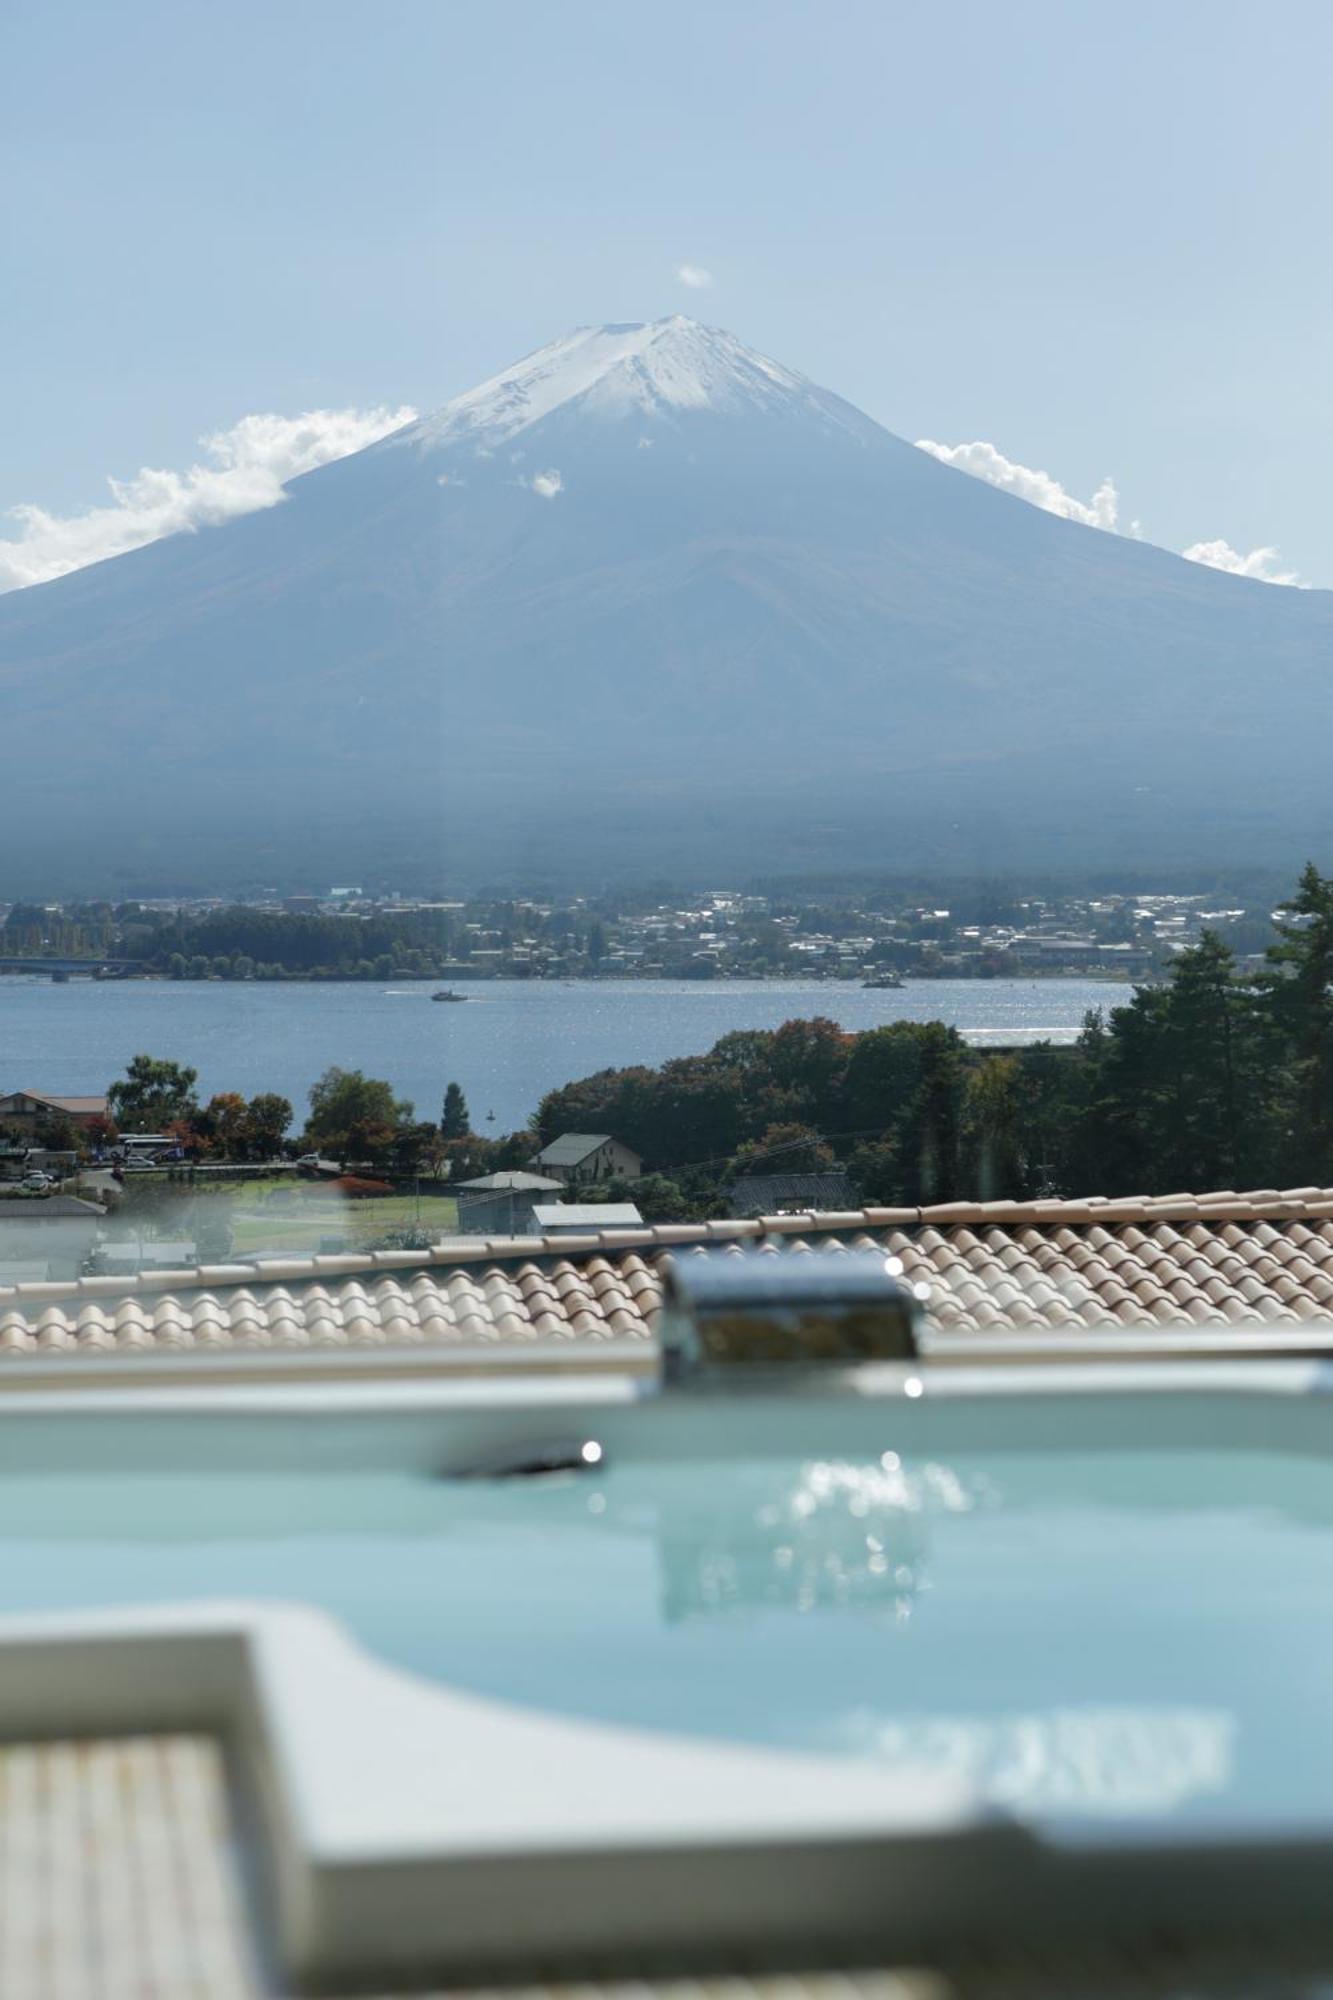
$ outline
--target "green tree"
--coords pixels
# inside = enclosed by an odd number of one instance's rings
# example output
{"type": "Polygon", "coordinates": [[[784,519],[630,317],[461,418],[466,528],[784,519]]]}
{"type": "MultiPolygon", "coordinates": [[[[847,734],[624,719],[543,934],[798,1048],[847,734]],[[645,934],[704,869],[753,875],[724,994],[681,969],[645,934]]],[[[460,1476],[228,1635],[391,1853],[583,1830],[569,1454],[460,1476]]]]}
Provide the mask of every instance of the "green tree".
{"type": "Polygon", "coordinates": [[[1021,1078],[1021,1115],[1026,1171],[1025,1197],[1049,1198],[1074,1191],[1068,1168],[1074,1105],[1083,1087],[1077,1049],[1057,1048],[1043,1041],[1021,1052],[1019,1059],[1021,1078]]]}
{"type": "Polygon", "coordinates": [[[816,1129],[797,1123],[771,1125],[754,1141],[748,1142],[738,1149],[735,1164],[738,1174],[810,1174],[830,1171],[835,1164],[833,1151],[816,1129]]]}
{"type": "Polygon", "coordinates": [[[313,1145],[333,1152],[343,1164],[350,1159],[376,1160],[388,1153],[398,1128],[412,1119],[412,1103],[394,1098],[392,1086],[386,1081],[366,1077],[361,1071],[331,1066],[309,1091],[310,1111],[306,1132],[313,1145]]]}
{"type": "Polygon", "coordinates": [[[394,1134],[390,1151],[391,1165],[396,1176],[405,1179],[437,1175],[444,1156],[444,1142],[436,1126],[428,1121],[399,1124],[394,1134]]]}
{"type": "Polygon", "coordinates": [[[766,1060],[774,1083],[789,1095],[793,1110],[798,1102],[807,1121],[821,1126],[833,1121],[837,1095],[854,1041],[832,1019],[817,1017],[787,1021],[773,1033],[766,1060]]]}
{"type": "Polygon", "coordinates": [[[209,1101],[195,1127],[210,1138],[212,1147],[226,1160],[237,1161],[247,1157],[249,1136],[248,1107],[240,1093],[228,1092],[214,1095],[209,1101]]]}
{"type": "Polygon", "coordinates": [[[198,1108],[194,1091],[198,1071],[165,1059],[156,1059],[146,1054],[136,1054],[128,1065],[126,1077],[112,1084],[108,1092],[108,1109],[121,1131],[131,1133],[154,1133],[164,1131],[168,1125],[179,1120],[192,1118],[198,1108]]]}
{"type": "Polygon", "coordinates": [[[937,1022],[928,1024],[920,1042],[920,1066],[919,1083],[906,1136],[915,1156],[917,1182],[922,1202],[944,1202],[955,1198],[960,1190],[959,1138],[966,1048],[956,1031],[937,1022]]]}
{"type": "Polygon", "coordinates": [[[983,1200],[1017,1199],[1026,1191],[1026,1169],[1022,1125],[1022,1080],[1019,1062],[1014,1055],[988,1055],[968,1073],[965,1090],[965,1120],[973,1151],[973,1187],[983,1200]]]}
{"type": "Polygon", "coordinates": [[[1282,1093],[1286,1168],[1296,1182],[1328,1183],[1333,1165],[1333,880],[1321,876],[1313,863],[1305,865],[1295,894],[1280,906],[1283,920],[1277,924],[1278,940],[1266,953],[1272,970],[1263,980],[1267,1014],[1279,1036],[1286,1063],[1285,1086],[1282,1093]]]}
{"type": "Polygon", "coordinates": [[[84,1136],[69,1115],[59,1110],[46,1110],[36,1119],[33,1135],[38,1146],[53,1151],[81,1151],[84,1143],[84,1136]]]}
{"type": "Polygon", "coordinates": [[[957,1032],[941,1023],[897,1022],[854,1037],[842,1086],[844,1109],[842,1129],[857,1132],[874,1149],[857,1168],[872,1175],[883,1201],[908,1205],[952,1199],[961,1184],[959,1148],[963,1093],[968,1052],[957,1032]]]}
{"type": "Polygon", "coordinates": [[[271,1158],[280,1152],[283,1140],[292,1122],[293,1108],[289,1100],[277,1093],[260,1093],[250,1100],[246,1114],[246,1129],[251,1156],[260,1160],[271,1158]]]}
{"type": "Polygon", "coordinates": [[[895,1205],[901,1198],[902,1167],[896,1149],[891,1139],[864,1141],[853,1149],[848,1160],[848,1171],[860,1200],[871,1205],[895,1205]]]}
{"type": "Polygon", "coordinates": [[[1167,988],[1138,988],[1129,1004],[1113,1009],[1108,1020],[1099,1011],[1087,1020],[1078,1045],[1082,1099],[1070,1149],[1075,1192],[1119,1195],[1162,1191],[1158,1138],[1161,1130],[1160,1100],[1168,1080],[1165,1072],[1167,988]]]}
{"type": "Polygon", "coordinates": [[[632,1183],[625,1183],[625,1193],[614,1198],[633,1202],[647,1223],[665,1223],[689,1220],[692,1214],[691,1206],[677,1182],[662,1174],[644,1175],[632,1183]]]}
{"type": "MultiPolygon", "coordinates": [[[[455,1183],[464,1182],[501,1170],[499,1164],[500,1146],[498,1141],[491,1141],[472,1134],[456,1140],[448,1141],[441,1140],[441,1171],[446,1179],[455,1183]]],[[[528,1153],[533,1150],[529,1140],[528,1153]]]]}
{"type": "Polygon", "coordinates": [[[1113,1194],[1169,1192],[1255,1185],[1276,1165],[1273,1074],[1278,1039],[1251,983],[1237,979],[1231,950],[1215,933],[1205,932],[1198,945],[1176,956],[1168,985],[1138,989],[1130,1003],[1086,1024],[1077,1050],[1079,1102],[1074,1108],[1071,1154],[1078,1190],[1113,1194]]]}
{"type": "Polygon", "coordinates": [[[1197,946],[1180,954],[1173,964],[1165,1014],[1164,1079],[1152,1108],[1156,1118],[1154,1166],[1166,1192],[1176,1188],[1242,1188],[1263,1183],[1272,1167],[1275,1038],[1251,982],[1237,979],[1232,951],[1217,934],[1205,930],[1197,946]]]}
{"type": "Polygon", "coordinates": [[[466,1101],[460,1085],[455,1081],[450,1081],[445,1089],[439,1133],[446,1142],[467,1137],[471,1132],[470,1118],[466,1101]]]}

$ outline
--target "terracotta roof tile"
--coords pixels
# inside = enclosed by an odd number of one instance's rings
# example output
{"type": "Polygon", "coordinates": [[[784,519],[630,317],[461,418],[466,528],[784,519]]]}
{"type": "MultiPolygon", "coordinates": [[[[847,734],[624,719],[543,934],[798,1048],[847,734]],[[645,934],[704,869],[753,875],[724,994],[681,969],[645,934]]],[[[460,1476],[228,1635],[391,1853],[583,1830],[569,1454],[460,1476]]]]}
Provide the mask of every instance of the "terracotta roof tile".
{"type": "Polygon", "coordinates": [[[426,1252],[400,1251],[243,1262],[115,1279],[0,1287],[0,1358],[83,1352],[370,1349],[390,1344],[463,1345],[647,1339],[657,1315],[662,1257],[720,1247],[738,1255],[754,1244],[770,1255],[830,1255],[871,1244],[901,1258],[908,1281],[928,1285],[934,1325],[943,1330],[1049,1328],[1311,1322],[1333,1310],[1333,1189],[1301,1189],[1105,1200],[965,1203],[643,1228],[561,1239],[457,1240],[426,1252]]]}

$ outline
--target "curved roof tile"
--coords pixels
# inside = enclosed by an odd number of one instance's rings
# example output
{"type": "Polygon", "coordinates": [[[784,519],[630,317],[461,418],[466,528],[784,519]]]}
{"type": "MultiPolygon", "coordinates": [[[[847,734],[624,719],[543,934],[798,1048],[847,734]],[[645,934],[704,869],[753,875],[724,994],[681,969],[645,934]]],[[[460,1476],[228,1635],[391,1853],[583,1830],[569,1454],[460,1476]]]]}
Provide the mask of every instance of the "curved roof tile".
{"type": "Polygon", "coordinates": [[[69,1353],[213,1352],[235,1349],[362,1349],[394,1344],[512,1344],[649,1338],[660,1298],[660,1267],[665,1254],[760,1247],[774,1255],[834,1255],[870,1244],[901,1258],[908,1280],[929,1286],[931,1314],[940,1330],[1113,1328],[1140,1325],[1310,1321],[1326,1316],[1333,1303],[1333,1190],[1312,1188],[1069,1201],[972,1203],[668,1225],[560,1239],[456,1240],[423,1252],[383,1252],[244,1262],[142,1276],[0,1287],[0,1359],[69,1353]]]}

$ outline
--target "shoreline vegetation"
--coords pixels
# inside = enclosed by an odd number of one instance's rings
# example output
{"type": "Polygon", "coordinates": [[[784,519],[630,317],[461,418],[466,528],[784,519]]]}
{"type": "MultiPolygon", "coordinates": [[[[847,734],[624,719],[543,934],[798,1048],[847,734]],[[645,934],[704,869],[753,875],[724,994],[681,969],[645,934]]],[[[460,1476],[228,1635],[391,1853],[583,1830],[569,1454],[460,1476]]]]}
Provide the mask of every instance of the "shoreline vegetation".
{"type": "MultiPolygon", "coordinates": [[[[437,1119],[422,1120],[388,1081],[332,1067],[312,1086],[302,1138],[288,1138],[296,1114],[284,1097],[220,1094],[199,1105],[195,1070],[143,1055],[108,1093],[108,1113],[119,1133],[165,1133],[182,1162],[272,1162],[304,1150],[308,1164],[337,1163],[348,1195],[401,1193],[417,1179],[448,1189],[492,1173],[530,1168],[536,1152],[564,1132],[608,1132],[643,1159],[642,1178],[578,1185],[579,1200],[634,1200],[647,1221],[697,1220],[734,1211],[738,1181],[837,1176],[839,1208],[863,1203],[914,1206],[957,1200],[1166,1193],[1178,1188],[1324,1185],[1333,1155],[1333,882],[1310,865],[1279,913],[1278,938],[1259,970],[1246,970],[1214,932],[1179,953],[1166,983],[1138,986],[1128,1004],[1089,1012],[1073,1046],[979,1051],[944,1023],[902,1020],[852,1032],[822,1015],[724,1035],[705,1054],[592,1073],[546,1093],[525,1127],[495,1138],[474,1133],[461,1087],[449,1084],[437,1119]],[[380,1177],[380,1189],[347,1181],[347,1173],[380,1177]]],[[[80,1142],[54,1118],[41,1144],[80,1142]]],[[[788,1187],[797,1208],[812,1190],[788,1187]]]]}

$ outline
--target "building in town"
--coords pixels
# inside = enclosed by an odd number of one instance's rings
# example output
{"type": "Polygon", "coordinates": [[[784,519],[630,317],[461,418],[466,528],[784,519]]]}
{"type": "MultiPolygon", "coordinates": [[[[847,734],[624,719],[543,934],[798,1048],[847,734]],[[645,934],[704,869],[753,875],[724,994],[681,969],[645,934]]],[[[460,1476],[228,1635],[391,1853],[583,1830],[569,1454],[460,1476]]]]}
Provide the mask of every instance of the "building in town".
{"type": "Polygon", "coordinates": [[[24,1132],[34,1131],[44,1121],[54,1117],[66,1118],[79,1128],[87,1129],[107,1119],[107,1100],[105,1095],[58,1095],[26,1089],[0,1096],[0,1126],[9,1126],[24,1132]]]}
{"type": "Polygon", "coordinates": [[[533,1230],[533,1204],[544,1199],[558,1199],[565,1183],[550,1177],[520,1170],[510,1170],[477,1177],[456,1185],[458,1229],[461,1234],[488,1236],[531,1234],[533,1230]]]}
{"type": "Polygon", "coordinates": [[[552,1177],[566,1185],[615,1178],[638,1179],[642,1172],[642,1157],[610,1135],[598,1134],[564,1133],[543,1148],[530,1163],[532,1169],[552,1177]]]}

